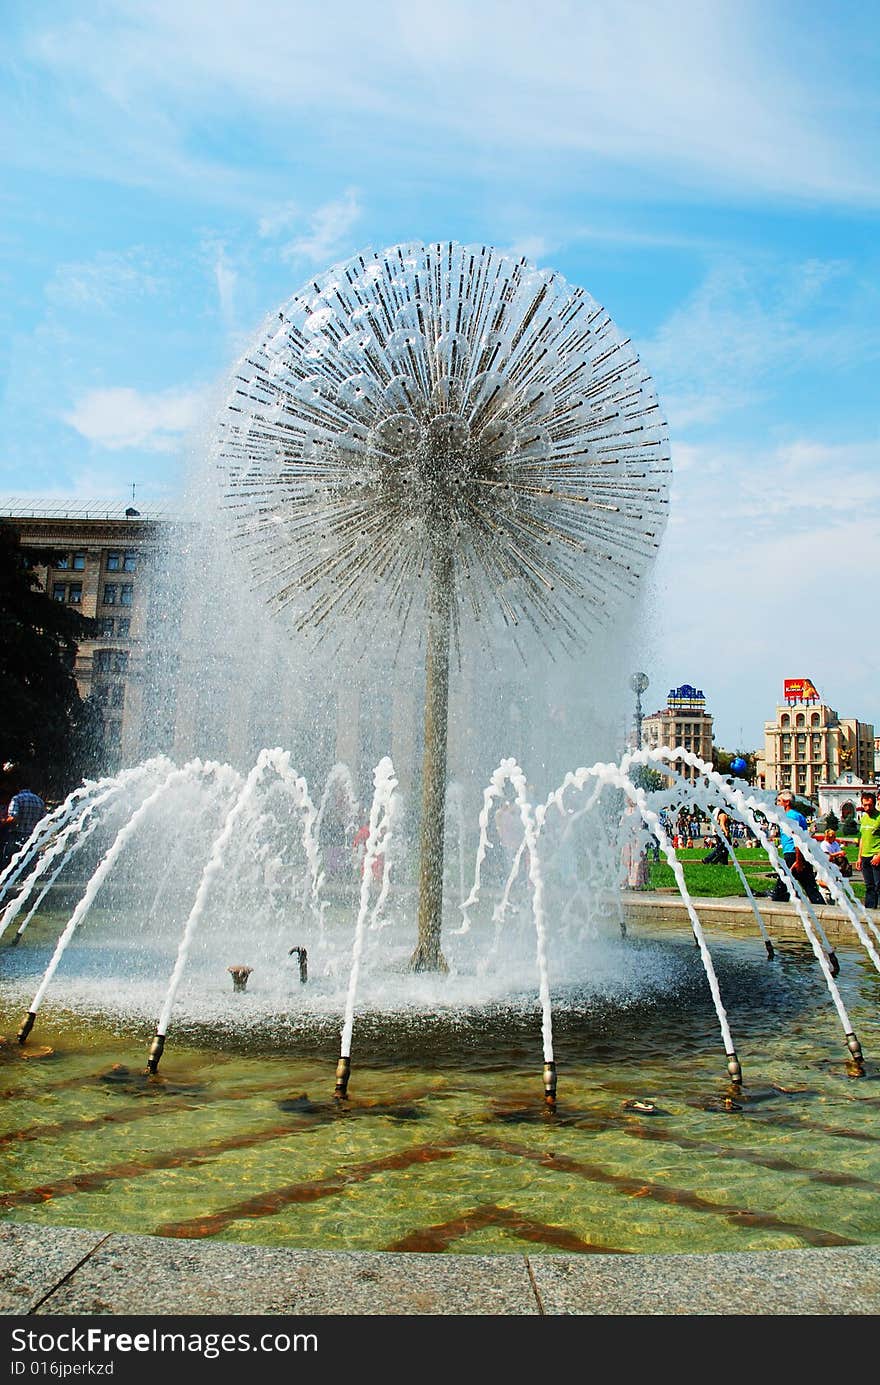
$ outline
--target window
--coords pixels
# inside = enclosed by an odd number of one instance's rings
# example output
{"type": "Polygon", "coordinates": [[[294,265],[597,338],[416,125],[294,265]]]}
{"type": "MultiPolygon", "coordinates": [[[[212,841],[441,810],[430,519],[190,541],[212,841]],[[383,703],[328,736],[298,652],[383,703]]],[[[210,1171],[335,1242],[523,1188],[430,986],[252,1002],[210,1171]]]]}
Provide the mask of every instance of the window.
{"type": "Polygon", "coordinates": [[[103,617],[100,621],[100,632],[102,636],[109,637],[113,637],[115,623],[113,617],[103,617]]]}
{"type": "Polygon", "coordinates": [[[80,605],[82,601],[82,583],[71,583],[68,588],[68,600],[70,604],[80,605]]]}
{"type": "Polygon", "coordinates": [[[103,591],[103,604],[108,605],[114,605],[117,603],[118,591],[118,586],[114,583],[105,583],[103,591]]]}
{"type": "Polygon", "coordinates": [[[812,727],[820,727],[820,714],[815,712],[811,714],[810,723],[812,727]]]}
{"type": "Polygon", "coordinates": [[[66,585],[63,583],[54,583],[52,591],[52,599],[58,602],[64,602],[66,599],[66,585]]]}
{"type": "Polygon", "coordinates": [[[95,650],[93,661],[93,668],[95,672],[109,672],[111,667],[111,660],[113,651],[106,649],[95,650]]]}
{"type": "Polygon", "coordinates": [[[803,713],[798,713],[796,717],[796,726],[799,728],[804,727],[806,723],[805,717],[803,713]]]}
{"type": "Polygon", "coordinates": [[[133,585],[130,583],[120,585],[120,604],[123,606],[131,606],[133,601],[133,585]]]}
{"type": "Polygon", "coordinates": [[[118,551],[108,551],[106,557],[106,569],[109,571],[120,571],[122,563],[122,554],[118,551]]]}
{"type": "Polygon", "coordinates": [[[110,703],[112,707],[119,708],[123,706],[124,700],[124,684],[117,684],[112,687],[110,703]]]}
{"type": "Polygon", "coordinates": [[[105,729],[105,736],[108,743],[115,745],[119,743],[121,739],[121,722],[114,720],[106,722],[105,729]]]}
{"type": "Polygon", "coordinates": [[[124,572],[135,572],[137,565],[137,553],[133,550],[126,550],[124,554],[123,565],[124,572]]]}
{"type": "Polygon", "coordinates": [[[126,637],[129,635],[131,622],[129,617],[119,617],[117,624],[117,629],[119,637],[126,637]]]}
{"type": "Polygon", "coordinates": [[[57,570],[67,570],[70,566],[70,557],[68,553],[56,555],[54,566],[57,570]]]}
{"type": "Polygon", "coordinates": [[[92,695],[96,703],[100,706],[105,706],[108,700],[109,688],[107,684],[100,684],[93,687],[92,695]]]}
{"type": "Polygon", "coordinates": [[[129,656],[127,651],[116,651],[113,656],[113,671],[117,673],[126,673],[128,669],[128,664],[129,656]]]}
{"type": "Polygon", "coordinates": [[[76,571],[84,571],[86,564],[86,554],[81,552],[73,554],[73,569],[76,571]]]}
{"type": "Polygon", "coordinates": [[[781,718],[781,726],[786,729],[790,727],[790,717],[788,713],[784,713],[781,718]]]}

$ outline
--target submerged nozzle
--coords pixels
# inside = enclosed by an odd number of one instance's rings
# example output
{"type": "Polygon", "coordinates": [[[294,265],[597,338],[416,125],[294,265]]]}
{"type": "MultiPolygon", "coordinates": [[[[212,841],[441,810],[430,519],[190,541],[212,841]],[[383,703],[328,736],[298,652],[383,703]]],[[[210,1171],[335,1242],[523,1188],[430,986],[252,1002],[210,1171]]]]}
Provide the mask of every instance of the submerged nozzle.
{"type": "Polygon", "coordinates": [[[851,1032],[846,1035],[846,1043],[852,1057],[853,1064],[856,1070],[857,1076],[863,1076],[865,1071],[863,1055],[860,1043],[854,1032],[851,1032]]]}
{"type": "Polygon", "coordinates": [[[307,948],[300,946],[294,946],[289,951],[289,956],[296,953],[298,957],[299,971],[299,975],[301,984],[306,984],[308,977],[308,971],[307,948]]]}
{"type": "Polygon", "coordinates": [[[154,1038],[148,1056],[148,1069],[151,1074],[155,1074],[158,1069],[159,1062],[164,1051],[165,1039],[164,1035],[157,1033],[154,1038]]]}
{"type": "Polygon", "coordinates": [[[738,1086],[742,1086],[742,1069],[737,1055],[735,1051],[728,1052],[727,1070],[732,1082],[738,1086]]]}
{"type": "Polygon", "coordinates": [[[13,946],[19,943],[22,935],[23,930],[19,928],[13,936],[11,941],[13,946]]]}
{"type": "Polygon", "coordinates": [[[830,950],[827,955],[827,958],[830,972],[832,977],[836,977],[840,971],[840,967],[838,959],[834,951],[830,950]]]}
{"type": "Polygon", "coordinates": [[[337,1063],[335,1077],[336,1075],[336,1084],[333,1096],[337,1099],[342,1099],[346,1097],[351,1068],[351,1060],[349,1055],[341,1055],[337,1063]]]}
{"type": "Polygon", "coordinates": [[[774,949],[772,943],[769,939],[765,939],[765,946],[769,960],[773,960],[775,955],[774,949]]]}
{"type": "Polygon", "coordinates": [[[17,1039],[19,1044],[24,1044],[33,1027],[36,1017],[36,1011],[30,1011],[27,1015],[18,1032],[17,1039]]]}
{"type": "Polygon", "coordinates": [[[545,1061],[543,1068],[544,1098],[547,1106],[555,1106],[556,1102],[557,1072],[555,1061],[545,1061]]]}

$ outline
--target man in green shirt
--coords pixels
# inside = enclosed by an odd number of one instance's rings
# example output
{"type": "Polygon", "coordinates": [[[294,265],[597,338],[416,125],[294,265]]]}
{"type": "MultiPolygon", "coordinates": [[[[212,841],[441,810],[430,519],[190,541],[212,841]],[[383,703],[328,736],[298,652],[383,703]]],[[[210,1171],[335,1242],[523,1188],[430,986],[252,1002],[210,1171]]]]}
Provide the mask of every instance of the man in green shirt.
{"type": "Polygon", "coordinates": [[[880,813],[877,808],[877,796],[875,792],[866,791],[861,794],[861,805],[862,813],[859,826],[858,858],[855,866],[861,870],[865,884],[865,908],[877,908],[880,904],[880,813]]]}

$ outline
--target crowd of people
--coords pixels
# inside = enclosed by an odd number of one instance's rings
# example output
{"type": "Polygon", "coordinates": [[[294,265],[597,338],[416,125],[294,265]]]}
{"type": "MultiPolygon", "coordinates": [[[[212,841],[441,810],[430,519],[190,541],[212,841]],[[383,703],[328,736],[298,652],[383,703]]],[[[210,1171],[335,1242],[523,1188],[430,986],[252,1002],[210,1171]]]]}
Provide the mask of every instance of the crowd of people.
{"type": "MultiPolygon", "coordinates": [[[[801,848],[803,840],[799,833],[809,834],[830,865],[845,879],[853,877],[853,865],[833,825],[820,828],[817,823],[811,826],[796,806],[792,792],[782,789],[776,799],[776,807],[782,811],[782,821],[766,821],[763,828],[794,880],[811,903],[830,903],[831,894],[820,885],[810,858],[801,848]]],[[[709,820],[685,808],[672,815],[664,811],[658,816],[662,830],[675,850],[693,850],[703,846],[708,853],[700,859],[707,865],[729,865],[731,848],[736,844],[751,847],[759,845],[758,839],[747,825],[735,819],[721,806],[709,820]]],[[[877,792],[867,790],[861,795],[856,867],[865,884],[865,908],[880,909],[880,813],[877,792]]],[[[650,887],[650,859],[659,860],[660,848],[657,835],[649,832],[634,801],[628,800],[623,816],[622,861],[628,888],[643,890],[650,887]]],[[[778,902],[788,902],[791,897],[786,878],[778,876],[766,896],[778,902]]]]}

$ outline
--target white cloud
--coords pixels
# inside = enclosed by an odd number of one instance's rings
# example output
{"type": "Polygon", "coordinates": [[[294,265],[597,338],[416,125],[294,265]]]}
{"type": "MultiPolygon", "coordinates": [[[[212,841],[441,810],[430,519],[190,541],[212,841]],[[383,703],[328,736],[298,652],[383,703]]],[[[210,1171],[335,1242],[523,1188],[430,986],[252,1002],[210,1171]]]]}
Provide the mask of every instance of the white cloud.
{"type": "Polygon", "coordinates": [[[197,425],[204,415],[205,397],[202,391],[143,393],[124,386],[91,390],[80,399],[69,413],[63,415],[64,421],[89,441],[109,450],[140,448],[150,451],[173,451],[179,447],[183,435],[197,425]]]}
{"type": "Polygon", "coordinates": [[[235,301],[238,276],[228,258],[225,247],[221,244],[216,247],[213,262],[213,269],[222,318],[228,330],[234,330],[236,317],[235,310],[235,301]]]}
{"type": "Polygon", "coordinates": [[[655,336],[641,347],[641,354],[655,378],[673,430],[711,422],[773,392],[779,380],[806,366],[840,369],[848,361],[860,361],[880,350],[880,329],[870,307],[871,298],[855,280],[849,266],[837,261],[824,263],[814,260],[792,266],[753,264],[729,258],[713,266],[691,298],[674,311],[655,336]]]}
{"type": "Polygon", "coordinates": [[[46,297],[53,306],[73,310],[91,309],[106,310],[156,292],[160,282],[155,273],[145,266],[145,252],[135,249],[125,253],[100,252],[92,261],[73,262],[59,265],[46,287],[46,297]]]}
{"type": "MultiPolygon", "coordinates": [[[[289,134],[291,114],[306,116],[300,139],[343,114],[348,144],[379,139],[377,116],[397,155],[405,147],[425,160],[426,132],[432,132],[431,160],[462,159],[464,148],[497,146],[523,160],[528,152],[596,158],[612,170],[637,167],[653,179],[711,185],[729,196],[748,190],[842,201],[876,202],[880,190],[870,45],[862,52],[846,27],[812,7],[806,23],[790,10],[745,0],[736,5],[694,5],[688,0],[619,0],[614,6],[574,5],[568,0],[548,0],[537,8],[527,0],[445,0],[440,7],[423,0],[376,0],[368,17],[357,0],[341,0],[329,18],[320,7],[265,0],[256,8],[243,0],[125,0],[97,16],[79,14],[69,22],[35,13],[28,38],[29,56],[57,81],[75,72],[77,101],[91,88],[104,111],[93,127],[112,144],[122,127],[144,157],[184,170],[198,167],[185,139],[189,123],[200,125],[209,106],[281,122],[289,134]]],[[[131,163],[130,177],[144,176],[140,162],[131,163]]]]}
{"type": "Polygon", "coordinates": [[[297,204],[293,202],[286,202],[260,217],[258,223],[258,233],[261,238],[274,238],[290,230],[300,218],[302,214],[297,204]]]}
{"type": "Polygon", "coordinates": [[[281,257],[288,262],[302,258],[314,263],[324,264],[336,257],[345,247],[349,232],[359,219],[362,211],[357,192],[354,188],[348,188],[341,198],[326,203],[315,209],[307,218],[308,231],[293,238],[280,249],[281,257]]]}

